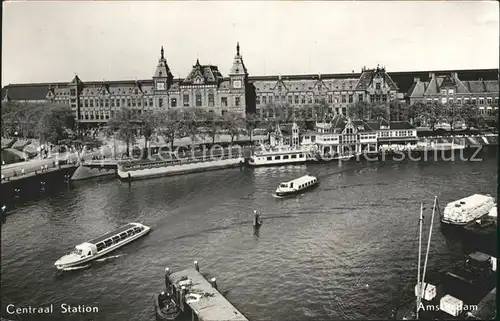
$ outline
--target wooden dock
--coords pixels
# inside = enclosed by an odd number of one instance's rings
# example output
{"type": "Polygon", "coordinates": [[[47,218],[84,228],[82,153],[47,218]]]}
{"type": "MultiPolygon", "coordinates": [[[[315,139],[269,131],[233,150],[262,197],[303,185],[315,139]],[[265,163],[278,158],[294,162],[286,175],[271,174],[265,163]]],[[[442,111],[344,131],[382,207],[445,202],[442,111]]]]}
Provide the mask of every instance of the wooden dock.
{"type": "Polygon", "coordinates": [[[209,321],[248,321],[248,319],[231,304],[217,289],[217,285],[215,279],[211,279],[211,282],[207,281],[203,275],[199,271],[198,265],[195,261],[195,268],[188,269],[170,274],[168,271],[168,278],[181,302],[181,309],[184,310],[186,305],[192,310],[192,320],[209,321]]]}

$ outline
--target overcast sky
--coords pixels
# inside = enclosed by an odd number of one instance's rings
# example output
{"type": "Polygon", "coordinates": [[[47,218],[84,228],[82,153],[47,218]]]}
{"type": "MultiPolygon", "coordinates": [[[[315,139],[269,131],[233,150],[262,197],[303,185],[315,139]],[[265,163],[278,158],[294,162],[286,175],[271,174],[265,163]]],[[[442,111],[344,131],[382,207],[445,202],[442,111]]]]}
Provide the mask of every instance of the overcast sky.
{"type": "Polygon", "coordinates": [[[235,51],[236,41],[240,42],[241,52],[250,75],[260,75],[359,72],[362,66],[374,67],[378,64],[384,65],[390,71],[495,68],[499,67],[499,6],[496,1],[486,2],[415,2],[337,2],[233,1],[215,2],[135,2],[131,1],[115,2],[4,2],[2,37],[2,85],[12,83],[70,81],[76,72],[85,81],[96,80],[151,79],[163,44],[169,65],[175,77],[186,77],[197,58],[204,64],[216,64],[225,76],[229,71],[235,51]]]}

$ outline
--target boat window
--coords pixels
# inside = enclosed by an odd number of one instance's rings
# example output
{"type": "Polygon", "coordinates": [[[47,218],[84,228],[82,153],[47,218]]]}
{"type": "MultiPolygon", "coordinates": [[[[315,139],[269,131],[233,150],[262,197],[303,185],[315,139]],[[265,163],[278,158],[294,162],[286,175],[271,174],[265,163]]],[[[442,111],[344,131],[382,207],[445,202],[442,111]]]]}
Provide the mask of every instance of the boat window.
{"type": "Polygon", "coordinates": [[[131,236],[135,234],[133,230],[129,230],[127,233],[128,236],[131,236]]]}
{"type": "Polygon", "coordinates": [[[104,241],[104,242],[107,247],[111,245],[113,243],[111,239],[108,239],[104,241]]]}
{"type": "Polygon", "coordinates": [[[281,186],[279,187],[283,188],[287,188],[288,187],[287,184],[283,183],[279,185],[281,186]]]}
{"type": "Polygon", "coordinates": [[[302,154],[299,154],[299,156],[300,158],[304,157],[304,154],[300,153],[302,154]]]}
{"type": "Polygon", "coordinates": [[[112,239],[114,243],[116,243],[120,241],[120,237],[118,236],[114,236],[112,239]]]}
{"type": "Polygon", "coordinates": [[[97,250],[100,251],[106,247],[104,243],[98,243],[97,246],[97,250]]]}
{"type": "Polygon", "coordinates": [[[280,160],[280,156],[275,156],[274,159],[276,160],[280,160]]]}
{"type": "Polygon", "coordinates": [[[138,233],[142,231],[143,230],[139,227],[135,227],[134,230],[137,234],[138,233]]]}
{"type": "Polygon", "coordinates": [[[82,250],[77,248],[75,248],[72,253],[78,255],[82,255],[82,250]]]}
{"type": "Polygon", "coordinates": [[[124,232],[120,234],[120,238],[123,239],[127,237],[127,233],[125,232],[124,232]]]}
{"type": "Polygon", "coordinates": [[[293,188],[293,183],[294,185],[293,181],[291,184],[290,182],[290,188],[293,188]]]}
{"type": "Polygon", "coordinates": [[[289,156],[288,155],[284,155],[283,158],[284,159],[289,159],[289,156]]]}
{"type": "Polygon", "coordinates": [[[89,250],[87,254],[87,256],[90,256],[91,255],[91,251],[89,250]]]}
{"type": "Polygon", "coordinates": [[[295,155],[291,155],[292,160],[293,159],[296,159],[297,157],[297,155],[293,154],[295,155]]]}
{"type": "Polygon", "coordinates": [[[272,157],[267,157],[267,160],[270,160],[268,161],[272,160],[272,157]]]}

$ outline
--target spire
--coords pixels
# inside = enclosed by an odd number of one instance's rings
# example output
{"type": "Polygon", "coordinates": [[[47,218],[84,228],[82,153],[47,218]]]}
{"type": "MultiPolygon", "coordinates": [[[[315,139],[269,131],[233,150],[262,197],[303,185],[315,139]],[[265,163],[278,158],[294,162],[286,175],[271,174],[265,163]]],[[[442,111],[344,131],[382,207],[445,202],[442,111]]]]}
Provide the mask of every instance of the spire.
{"type": "Polygon", "coordinates": [[[163,61],[164,57],[164,50],[162,45],[161,47],[161,58],[163,61]]]}
{"type": "Polygon", "coordinates": [[[239,42],[237,42],[237,48],[236,46],[237,52],[238,57],[240,54],[240,49],[239,42]]]}

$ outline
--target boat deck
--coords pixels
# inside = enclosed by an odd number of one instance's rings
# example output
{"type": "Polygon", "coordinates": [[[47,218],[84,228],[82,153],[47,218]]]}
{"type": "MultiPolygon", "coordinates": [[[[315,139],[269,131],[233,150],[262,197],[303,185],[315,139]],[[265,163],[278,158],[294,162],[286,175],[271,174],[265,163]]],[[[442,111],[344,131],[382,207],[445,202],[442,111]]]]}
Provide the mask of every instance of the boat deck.
{"type": "Polygon", "coordinates": [[[117,234],[119,234],[128,230],[128,229],[136,227],[136,225],[134,224],[129,223],[129,224],[123,226],[113,231],[107,233],[91,240],[89,241],[87,243],[96,244],[104,240],[117,234]]]}
{"type": "Polygon", "coordinates": [[[171,274],[169,277],[172,284],[176,287],[177,291],[182,290],[178,282],[185,280],[191,280],[192,284],[187,286],[186,297],[190,294],[197,294],[201,296],[199,300],[194,302],[188,300],[186,303],[197,316],[199,320],[208,321],[248,321],[248,319],[244,316],[217,290],[195,269],[187,269],[171,274]]]}

